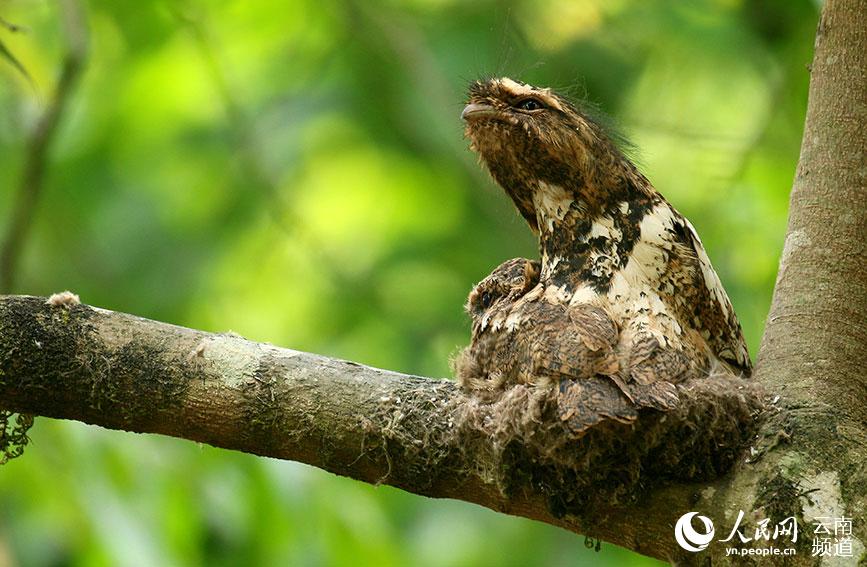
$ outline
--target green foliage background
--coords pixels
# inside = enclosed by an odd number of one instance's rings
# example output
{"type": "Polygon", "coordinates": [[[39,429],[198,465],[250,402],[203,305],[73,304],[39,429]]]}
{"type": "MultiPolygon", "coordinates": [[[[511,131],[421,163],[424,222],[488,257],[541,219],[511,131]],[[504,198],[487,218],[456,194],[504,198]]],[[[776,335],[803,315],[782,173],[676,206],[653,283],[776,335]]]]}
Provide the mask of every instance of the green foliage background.
{"type": "MultiPolygon", "coordinates": [[[[92,1],[86,4],[91,44],[84,78],[66,110],[51,156],[44,190],[17,276],[16,293],[45,294],[69,288],[91,304],[197,328],[241,333],[245,337],[415,374],[446,377],[448,356],[469,337],[461,306],[469,287],[505,258],[536,255],[532,235],[468,150],[459,118],[466,82],[482,75],[505,75],[567,90],[612,114],[637,146],[636,158],[651,180],[696,225],[741,317],[753,355],[761,338],[785,227],[787,199],[799,149],[818,6],[807,0],[553,0],[504,2],[443,0],[383,1],[92,1]]],[[[656,563],[606,544],[595,554],[574,534],[457,502],[425,500],[387,487],[373,488],[298,464],[259,458],[166,438],[141,436],[40,419],[24,456],[0,468],[0,565],[320,565],[642,565],[656,563]]],[[[0,60],[0,230],[9,219],[28,137],[53,88],[66,46],[55,1],[10,0],[0,3],[0,17],[26,28],[17,34],[0,27],[0,38],[34,78],[32,86],[8,61],[0,60]]]]}

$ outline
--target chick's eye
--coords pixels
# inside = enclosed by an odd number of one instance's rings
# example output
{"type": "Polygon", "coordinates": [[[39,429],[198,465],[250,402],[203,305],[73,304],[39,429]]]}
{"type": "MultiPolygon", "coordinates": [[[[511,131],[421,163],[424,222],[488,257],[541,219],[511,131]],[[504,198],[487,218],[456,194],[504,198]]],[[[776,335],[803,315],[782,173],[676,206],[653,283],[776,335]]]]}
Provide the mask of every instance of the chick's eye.
{"type": "Polygon", "coordinates": [[[530,111],[542,109],[543,107],[542,103],[536,99],[532,98],[527,98],[517,104],[517,108],[524,110],[530,111]]]}
{"type": "Polygon", "coordinates": [[[484,292],[481,297],[481,301],[483,308],[487,308],[491,305],[492,298],[491,294],[488,292],[484,292]]]}

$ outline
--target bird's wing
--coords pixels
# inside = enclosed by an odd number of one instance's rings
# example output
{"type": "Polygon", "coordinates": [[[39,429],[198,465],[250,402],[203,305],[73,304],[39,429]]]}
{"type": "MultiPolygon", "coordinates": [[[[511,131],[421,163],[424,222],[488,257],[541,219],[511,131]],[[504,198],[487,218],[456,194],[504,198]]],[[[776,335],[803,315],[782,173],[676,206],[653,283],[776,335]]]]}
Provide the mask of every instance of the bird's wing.
{"type": "MultiPolygon", "coordinates": [[[[708,306],[708,312],[701,314],[700,319],[706,323],[709,335],[706,339],[711,348],[719,358],[736,369],[748,375],[751,373],[751,362],[740,324],[733,307],[695,229],[685,217],[678,215],[674,223],[681,223],[684,228],[683,234],[685,243],[695,255],[706,294],[704,303],[708,306]]],[[[701,282],[696,282],[697,286],[701,286],[701,282]]]]}
{"type": "Polygon", "coordinates": [[[526,326],[521,334],[526,336],[529,365],[528,370],[538,378],[571,379],[581,379],[599,374],[612,375],[618,371],[618,363],[615,353],[618,335],[616,325],[601,309],[586,305],[570,307],[541,300],[527,305],[526,309],[532,312],[526,319],[533,327],[526,326]]]}

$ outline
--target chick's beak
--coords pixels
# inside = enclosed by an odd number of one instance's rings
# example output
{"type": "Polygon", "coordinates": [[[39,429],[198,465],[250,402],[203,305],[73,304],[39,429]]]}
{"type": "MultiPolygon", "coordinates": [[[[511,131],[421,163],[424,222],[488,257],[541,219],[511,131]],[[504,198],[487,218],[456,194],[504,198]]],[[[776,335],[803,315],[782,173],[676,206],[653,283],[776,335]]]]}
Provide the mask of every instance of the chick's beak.
{"type": "Polygon", "coordinates": [[[496,114],[496,110],[490,105],[482,103],[471,103],[466,105],[461,114],[462,120],[467,121],[494,115],[496,114]]]}

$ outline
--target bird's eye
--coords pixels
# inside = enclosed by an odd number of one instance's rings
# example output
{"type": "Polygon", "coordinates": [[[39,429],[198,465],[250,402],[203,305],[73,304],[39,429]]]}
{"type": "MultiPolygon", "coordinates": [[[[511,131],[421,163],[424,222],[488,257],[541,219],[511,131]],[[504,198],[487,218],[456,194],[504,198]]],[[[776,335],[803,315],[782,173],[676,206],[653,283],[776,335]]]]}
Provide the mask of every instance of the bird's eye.
{"type": "Polygon", "coordinates": [[[482,296],[481,297],[481,301],[483,308],[488,308],[490,305],[492,301],[492,297],[490,293],[488,292],[483,292],[482,296]]]}
{"type": "Polygon", "coordinates": [[[538,100],[534,98],[528,98],[519,102],[516,106],[517,108],[522,110],[531,111],[538,110],[544,108],[543,104],[538,100]]]}

